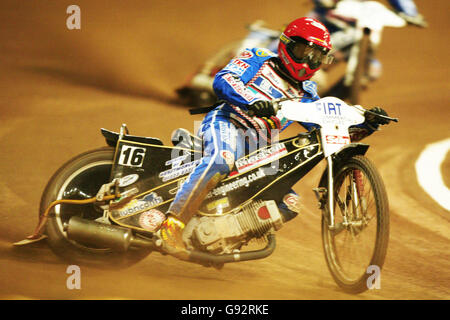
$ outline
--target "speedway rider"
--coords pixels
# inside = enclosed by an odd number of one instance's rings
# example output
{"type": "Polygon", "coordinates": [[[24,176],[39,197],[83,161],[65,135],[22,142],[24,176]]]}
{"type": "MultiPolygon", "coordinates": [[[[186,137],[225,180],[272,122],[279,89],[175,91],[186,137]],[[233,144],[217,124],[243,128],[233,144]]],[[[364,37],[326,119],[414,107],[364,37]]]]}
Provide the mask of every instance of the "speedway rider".
{"type": "MultiPolygon", "coordinates": [[[[315,83],[309,80],[329,57],[328,53],[332,47],[328,30],[323,24],[314,19],[304,17],[291,22],[281,35],[277,55],[265,49],[257,48],[247,49],[232,60],[224,69],[217,73],[214,83],[214,89],[220,100],[219,104],[205,116],[198,133],[204,144],[204,153],[200,162],[180,188],[168,211],[167,216],[160,229],[163,251],[185,260],[188,255],[182,236],[184,226],[197,211],[206,196],[231,170],[235,161],[245,154],[245,141],[238,135],[246,129],[270,139],[273,132],[287,127],[290,123],[278,111],[276,115],[271,100],[286,97],[301,97],[301,102],[311,102],[319,99],[315,83]]],[[[379,122],[369,118],[365,123],[353,128],[353,139],[359,139],[377,130],[379,122]]],[[[285,222],[297,216],[296,207],[283,202],[278,206],[285,222]]],[[[313,128],[313,124],[301,123],[308,131],[313,128]]],[[[375,108],[371,110],[386,115],[385,111],[380,108],[375,108]]],[[[298,197],[292,190],[289,196],[298,197]]]]}
{"type": "MultiPolygon", "coordinates": [[[[343,0],[312,0],[313,4],[313,8],[306,16],[319,20],[326,26],[330,34],[333,45],[334,54],[336,59],[347,59],[339,52],[351,46],[356,41],[355,26],[355,21],[345,16],[341,16],[337,15],[335,10],[337,3],[343,0]]],[[[414,25],[426,28],[427,24],[423,16],[419,12],[413,0],[388,0],[394,11],[408,23],[414,25]]],[[[228,48],[226,51],[222,52],[210,59],[203,65],[201,69],[189,82],[191,87],[210,91],[213,81],[212,76],[215,68],[221,63],[224,52],[228,53],[228,48]]],[[[376,48],[372,47],[371,49],[368,69],[364,79],[372,81],[377,79],[381,76],[382,70],[381,62],[375,56],[375,52],[376,48]]],[[[278,38],[274,38],[271,34],[279,32],[267,29],[261,33],[266,36],[259,35],[261,41],[265,47],[276,52],[278,45],[278,38]],[[267,37],[270,33],[270,38],[267,37]]],[[[326,86],[326,76],[320,71],[315,73],[314,81],[319,82],[319,89],[324,89],[326,86]]],[[[244,41],[248,40],[255,41],[259,38],[250,33],[244,41]]],[[[261,28],[263,21],[259,20],[251,25],[256,27],[256,29],[261,28]]],[[[338,95],[342,98],[345,97],[345,93],[342,92],[338,95]]],[[[363,2],[368,0],[352,0],[358,2],[363,2]]]]}
{"type": "MultiPolygon", "coordinates": [[[[326,26],[330,33],[334,49],[337,52],[353,44],[355,40],[355,21],[344,16],[337,15],[335,9],[338,2],[343,0],[313,0],[314,9],[306,16],[319,20],[326,26]]],[[[414,25],[426,28],[427,24],[424,18],[419,12],[413,0],[388,0],[391,6],[396,13],[408,23],[414,25]]],[[[377,79],[381,76],[382,70],[381,62],[375,58],[375,52],[376,48],[371,47],[371,56],[368,70],[366,75],[367,79],[372,81],[377,79]]],[[[367,0],[353,0],[363,2],[367,0]]],[[[338,53],[334,53],[337,59],[338,53]]],[[[316,81],[321,80],[318,77],[316,81]]]]}
{"type": "MultiPolygon", "coordinates": [[[[309,14],[308,16],[315,18],[319,20],[329,29],[330,33],[333,33],[337,30],[342,29],[339,27],[342,22],[338,22],[334,19],[333,14],[330,10],[335,8],[338,2],[343,0],[313,0],[314,6],[313,13],[309,14]]],[[[413,0],[387,0],[390,4],[397,13],[400,16],[406,21],[411,24],[423,27],[428,26],[423,16],[419,13],[417,8],[413,0]]],[[[366,0],[353,0],[356,1],[368,1],[366,0]]]]}

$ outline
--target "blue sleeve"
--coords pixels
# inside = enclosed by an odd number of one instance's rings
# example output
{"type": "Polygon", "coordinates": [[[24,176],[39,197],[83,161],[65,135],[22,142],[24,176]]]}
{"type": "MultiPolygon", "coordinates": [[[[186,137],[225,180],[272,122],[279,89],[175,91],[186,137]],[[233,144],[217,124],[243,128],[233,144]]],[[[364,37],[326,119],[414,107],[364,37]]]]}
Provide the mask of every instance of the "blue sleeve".
{"type": "Polygon", "coordinates": [[[255,93],[253,92],[245,86],[256,74],[265,62],[273,56],[275,55],[266,49],[255,48],[251,49],[247,49],[234,58],[220,71],[215,76],[213,84],[213,88],[218,98],[238,106],[246,106],[252,103],[258,99],[255,93]]]}
{"type": "Polygon", "coordinates": [[[418,11],[416,6],[413,0],[389,0],[389,2],[394,9],[399,12],[401,12],[409,16],[414,17],[418,15],[418,11]]]}

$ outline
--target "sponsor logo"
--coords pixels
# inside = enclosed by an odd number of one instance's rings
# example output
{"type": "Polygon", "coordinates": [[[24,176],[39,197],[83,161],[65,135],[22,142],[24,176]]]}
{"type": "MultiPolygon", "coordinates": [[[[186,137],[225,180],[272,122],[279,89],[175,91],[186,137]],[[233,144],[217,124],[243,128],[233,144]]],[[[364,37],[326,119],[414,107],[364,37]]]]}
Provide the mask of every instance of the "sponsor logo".
{"type": "Polygon", "coordinates": [[[269,52],[266,51],[262,49],[257,49],[255,52],[256,55],[260,57],[265,57],[270,55],[269,52]]]}
{"type": "Polygon", "coordinates": [[[201,159],[186,163],[181,165],[181,161],[176,163],[172,163],[174,167],[170,169],[162,172],[159,174],[159,178],[161,178],[163,182],[174,179],[176,178],[192,172],[197,165],[199,164],[200,160],[201,159]]]}
{"type": "Polygon", "coordinates": [[[317,112],[323,112],[323,116],[321,120],[323,124],[327,123],[335,125],[338,124],[345,124],[350,121],[352,121],[352,119],[346,116],[345,112],[342,112],[340,103],[322,102],[316,102],[315,104],[317,112]]]}
{"type": "Polygon", "coordinates": [[[122,217],[142,211],[149,209],[163,202],[163,199],[154,192],[153,192],[140,199],[135,199],[131,201],[130,202],[126,207],[120,210],[115,210],[114,213],[117,214],[122,217]]]}
{"type": "Polygon", "coordinates": [[[283,143],[279,143],[268,148],[260,151],[254,155],[244,158],[237,160],[236,163],[237,170],[241,173],[251,170],[257,167],[271,162],[279,158],[287,153],[287,149],[283,143]]]}
{"type": "Polygon", "coordinates": [[[128,175],[119,179],[119,187],[125,187],[130,185],[134,183],[139,179],[139,175],[137,174],[130,174],[132,175],[128,175]]]}
{"type": "Polygon", "coordinates": [[[259,77],[253,82],[252,86],[256,87],[260,91],[264,92],[267,95],[273,98],[279,98],[283,97],[283,95],[269,80],[264,77],[259,77]]]}
{"type": "Polygon", "coordinates": [[[299,212],[299,196],[295,194],[290,193],[286,195],[285,195],[282,201],[287,206],[289,210],[296,212],[299,212]]]}
{"type": "Polygon", "coordinates": [[[238,59],[248,59],[252,57],[253,57],[253,53],[250,51],[246,50],[242,52],[235,58],[238,59]]]}
{"type": "Polygon", "coordinates": [[[235,59],[227,65],[225,69],[237,74],[241,76],[249,67],[250,65],[247,63],[243,61],[238,59],[235,59]]]}
{"type": "Polygon", "coordinates": [[[247,63],[239,59],[234,59],[232,63],[241,68],[247,69],[250,65],[247,63]]]}
{"type": "Polygon", "coordinates": [[[229,74],[224,74],[223,78],[235,91],[237,93],[247,101],[252,101],[254,97],[246,88],[243,84],[243,83],[233,77],[233,75],[229,74]]]}
{"type": "Polygon", "coordinates": [[[332,115],[341,116],[341,107],[340,109],[341,104],[339,103],[333,103],[329,102],[329,103],[322,102],[318,102],[315,104],[316,106],[317,111],[323,111],[325,115],[332,115]]]}
{"type": "Polygon", "coordinates": [[[139,223],[141,227],[149,231],[156,231],[165,219],[166,218],[164,214],[160,211],[155,209],[150,210],[142,213],[139,218],[139,223]]]}
{"type": "Polygon", "coordinates": [[[350,143],[350,137],[348,136],[327,135],[326,135],[325,139],[327,144],[334,144],[345,145],[350,143]]]}
{"type": "Polygon", "coordinates": [[[269,69],[267,69],[265,73],[263,74],[277,85],[280,85],[280,78],[273,73],[275,72],[273,72],[269,69]]]}
{"type": "Polygon", "coordinates": [[[291,70],[295,71],[293,67],[289,64],[291,64],[289,60],[286,55],[285,55],[283,51],[280,51],[279,53],[285,64],[291,68],[291,70]]]}
{"type": "Polygon", "coordinates": [[[208,194],[206,198],[210,198],[214,196],[223,195],[225,196],[228,192],[244,187],[248,187],[251,183],[262,178],[266,176],[265,172],[261,169],[259,169],[259,170],[253,173],[251,173],[246,176],[223,185],[214,189],[208,194]]]}
{"type": "Polygon", "coordinates": [[[225,163],[230,167],[230,171],[234,164],[234,156],[231,152],[227,150],[223,150],[222,152],[221,150],[221,156],[225,161],[225,163]]]}
{"type": "Polygon", "coordinates": [[[280,41],[281,41],[285,44],[287,44],[292,40],[288,37],[287,37],[283,32],[280,37],[280,41]]]}
{"type": "Polygon", "coordinates": [[[172,166],[172,168],[180,166],[185,160],[189,155],[190,154],[187,154],[180,156],[169,160],[165,162],[165,165],[168,166],[172,166]]]}

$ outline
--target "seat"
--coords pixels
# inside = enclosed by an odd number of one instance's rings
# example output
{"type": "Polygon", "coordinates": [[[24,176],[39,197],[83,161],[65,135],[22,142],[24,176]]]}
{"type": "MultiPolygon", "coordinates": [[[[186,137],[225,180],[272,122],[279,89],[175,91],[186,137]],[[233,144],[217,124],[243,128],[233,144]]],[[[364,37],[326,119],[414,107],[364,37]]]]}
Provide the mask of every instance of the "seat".
{"type": "MultiPolygon", "coordinates": [[[[157,145],[163,145],[163,143],[160,139],[151,137],[147,137],[135,136],[127,134],[125,135],[124,135],[122,139],[141,143],[157,145]]],[[[101,128],[101,132],[109,146],[115,147],[120,137],[120,134],[103,128],[101,128]]]]}

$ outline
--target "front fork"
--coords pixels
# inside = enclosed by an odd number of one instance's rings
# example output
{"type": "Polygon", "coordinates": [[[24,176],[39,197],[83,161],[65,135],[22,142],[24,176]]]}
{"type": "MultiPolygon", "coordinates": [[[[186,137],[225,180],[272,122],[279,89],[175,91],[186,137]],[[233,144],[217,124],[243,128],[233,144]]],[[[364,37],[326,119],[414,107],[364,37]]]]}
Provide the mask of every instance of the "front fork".
{"type": "Polygon", "coordinates": [[[356,219],[360,219],[364,214],[367,207],[366,199],[364,196],[364,184],[362,172],[359,170],[355,169],[354,171],[353,169],[353,184],[352,182],[353,190],[353,196],[354,214],[356,219]]]}
{"type": "Polygon", "coordinates": [[[329,230],[335,230],[334,207],[334,189],[333,168],[332,155],[326,157],[327,163],[328,164],[327,169],[327,176],[328,184],[327,188],[323,187],[315,188],[313,189],[319,202],[319,208],[323,210],[328,203],[329,220],[328,218],[329,223],[328,226],[329,230]]]}
{"type": "MultiPolygon", "coordinates": [[[[335,223],[334,200],[334,190],[333,167],[332,157],[331,155],[326,158],[328,166],[327,167],[328,188],[317,188],[313,189],[319,201],[319,205],[322,210],[326,203],[328,204],[329,220],[329,225],[328,223],[329,230],[335,230],[336,226],[335,223]],[[325,201],[325,196],[327,197],[327,201],[325,201]]],[[[361,171],[354,169],[353,172],[352,192],[353,204],[355,212],[357,207],[361,208],[360,201],[364,192],[364,187],[362,175],[361,171]]]]}
{"type": "Polygon", "coordinates": [[[332,159],[331,155],[326,158],[327,159],[328,169],[328,193],[327,191],[328,196],[329,216],[329,228],[330,230],[334,230],[335,226],[334,215],[334,191],[333,168],[332,159]]]}

